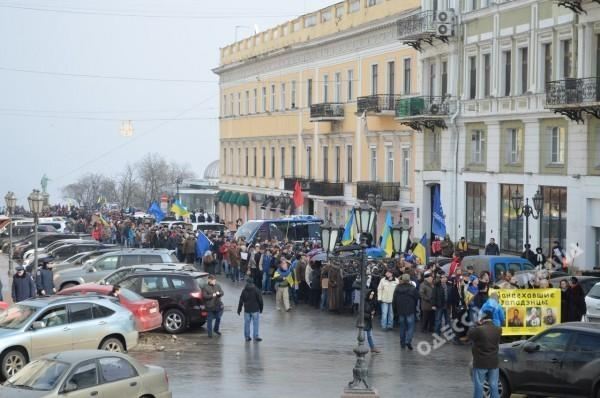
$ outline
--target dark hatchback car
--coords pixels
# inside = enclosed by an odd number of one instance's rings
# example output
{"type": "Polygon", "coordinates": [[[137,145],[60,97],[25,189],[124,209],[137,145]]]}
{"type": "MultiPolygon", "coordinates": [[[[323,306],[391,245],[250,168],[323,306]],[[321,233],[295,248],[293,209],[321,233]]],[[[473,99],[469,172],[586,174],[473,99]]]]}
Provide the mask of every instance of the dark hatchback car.
{"type": "Polygon", "coordinates": [[[119,285],[135,292],[146,298],[157,300],[159,304],[159,308],[163,316],[163,327],[166,332],[173,334],[181,333],[191,326],[202,326],[206,321],[207,316],[202,293],[202,288],[207,282],[206,273],[194,272],[153,271],[155,272],[142,272],[133,274],[121,281],[119,285]]]}
{"type": "Polygon", "coordinates": [[[501,345],[500,350],[500,372],[501,398],[509,398],[512,393],[523,394],[530,396],[575,397],[600,398],[600,324],[572,322],[554,326],[527,340],[501,345]]]}

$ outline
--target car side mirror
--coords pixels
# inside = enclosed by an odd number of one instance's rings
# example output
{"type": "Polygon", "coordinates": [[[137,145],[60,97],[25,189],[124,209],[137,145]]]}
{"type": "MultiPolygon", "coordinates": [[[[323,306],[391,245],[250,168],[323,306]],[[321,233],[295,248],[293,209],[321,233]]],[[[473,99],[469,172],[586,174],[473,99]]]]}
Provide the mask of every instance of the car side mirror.
{"type": "Polygon", "coordinates": [[[63,390],[63,392],[67,393],[70,392],[74,391],[78,389],[78,385],[75,383],[71,381],[68,381],[65,386],[63,390]]]}
{"type": "Polygon", "coordinates": [[[32,328],[33,330],[37,330],[42,329],[46,327],[46,325],[44,321],[36,321],[32,323],[32,328]]]}
{"type": "Polygon", "coordinates": [[[525,352],[531,353],[536,352],[540,350],[540,345],[532,342],[526,342],[523,348],[525,352]]]}

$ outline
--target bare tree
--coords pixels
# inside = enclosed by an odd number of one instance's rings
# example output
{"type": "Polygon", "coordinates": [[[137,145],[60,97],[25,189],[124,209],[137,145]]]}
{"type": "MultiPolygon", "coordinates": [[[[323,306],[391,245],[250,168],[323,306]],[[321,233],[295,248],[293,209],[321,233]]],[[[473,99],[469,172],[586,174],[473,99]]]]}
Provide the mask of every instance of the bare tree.
{"type": "Polygon", "coordinates": [[[111,178],[108,178],[100,174],[89,173],[81,177],[74,183],[70,184],[63,189],[64,195],[77,201],[80,206],[92,206],[96,204],[100,201],[104,201],[113,202],[117,200],[117,193],[115,183],[111,178]]]}
{"type": "Polygon", "coordinates": [[[121,207],[126,208],[132,206],[139,206],[143,205],[141,195],[141,187],[136,175],[136,171],[132,165],[129,162],[125,167],[122,173],[119,174],[117,178],[117,183],[118,199],[121,207]]]}

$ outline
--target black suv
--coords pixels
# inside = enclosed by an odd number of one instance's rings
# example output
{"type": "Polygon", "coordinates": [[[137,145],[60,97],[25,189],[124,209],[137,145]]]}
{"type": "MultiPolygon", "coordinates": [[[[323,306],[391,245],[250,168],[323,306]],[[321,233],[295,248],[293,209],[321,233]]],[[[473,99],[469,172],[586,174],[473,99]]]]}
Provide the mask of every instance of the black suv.
{"type": "Polygon", "coordinates": [[[600,324],[574,322],[554,326],[527,340],[514,343],[504,344],[500,346],[500,385],[502,398],[510,397],[511,393],[525,394],[531,396],[573,397],[600,398],[600,324]]]}
{"type": "Polygon", "coordinates": [[[159,308],[163,316],[163,327],[166,332],[173,334],[181,333],[192,325],[202,326],[206,321],[207,315],[202,294],[202,288],[207,282],[207,273],[197,272],[150,271],[132,274],[121,281],[119,285],[135,292],[146,298],[157,300],[159,304],[159,308]]]}

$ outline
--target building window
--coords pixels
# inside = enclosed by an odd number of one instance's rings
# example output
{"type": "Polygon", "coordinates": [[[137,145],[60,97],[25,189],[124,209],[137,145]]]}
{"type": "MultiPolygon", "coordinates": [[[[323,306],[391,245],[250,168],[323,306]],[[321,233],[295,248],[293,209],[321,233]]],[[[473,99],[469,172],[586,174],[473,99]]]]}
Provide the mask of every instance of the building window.
{"type": "Polygon", "coordinates": [[[307,107],[308,107],[312,106],[313,94],[313,81],[312,79],[308,79],[307,82],[307,107]]]}
{"type": "Polygon", "coordinates": [[[378,92],[378,66],[379,65],[375,64],[371,66],[371,94],[375,96],[378,92]]]}
{"type": "Polygon", "coordinates": [[[275,148],[273,147],[271,147],[271,178],[274,179],[275,177],[275,169],[276,165],[275,152],[275,148]]]}
{"type": "Polygon", "coordinates": [[[541,242],[544,253],[549,254],[554,241],[558,241],[563,248],[566,247],[566,234],[567,212],[567,188],[561,187],[550,187],[546,186],[541,188],[541,192],[543,197],[543,205],[541,219],[541,242]]]}
{"type": "Polygon", "coordinates": [[[342,4],[337,6],[336,6],[335,10],[335,14],[336,18],[341,19],[343,16],[345,11],[344,9],[344,5],[342,4]]]}
{"type": "Polygon", "coordinates": [[[425,148],[425,167],[428,169],[435,169],[440,167],[441,145],[441,137],[439,131],[434,131],[425,134],[425,139],[426,143],[425,148]]]}
{"type": "Polygon", "coordinates": [[[429,66],[429,92],[430,96],[434,96],[435,94],[435,90],[436,70],[436,64],[432,62],[429,66]]]}
{"type": "Polygon", "coordinates": [[[267,111],[267,91],[266,87],[262,87],[262,111],[265,112],[267,111]]]}
{"type": "Polygon", "coordinates": [[[354,13],[360,10],[360,0],[351,0],[349,4],[349,13],[354,13]]]}
{"type": "Polygon", "coordinates": [[[441,64],[442,69],[441,72],[441,93],[442,97],[445,97],[448,93],[448,62],[444,60],[441,64]]]}
{"type": "Polygon", "coordinates": [[[506,150],[507,158],[507,163],[512,165],[521,163],[521,150],[522,146],[521,137],[521,130],[516,128],[508,128],[507,131],[507,152],[506,150]]]}
{"type": "Polygon", "coordinates": [[[230,94],[230,113],[233,117],[235,111],[234,110],[234,95],[232,94],[230,94]]]}
{"type": "Polygon", "coordinates": [[[253,150],[253,176],[256,177],[257,177],[257,147],[254,147],[253,150]]]}
{"type": "Polygon", "coordinates": [[[564,155],[565,149],[564,147],[565,143],[564,139],[565,139],[564,129],[559,127],[551,127],[547,129],[549,137],[550,143],[550,163],[555,164],[564,164],[564,155]]]}
{"type": "Polygon", "coordinates": [[[352,101],[354,96],[353,95],[353,87],[354,81],[353,83],[354,78],[353,74],[353,70],[348,70],[347,75],[347,99],[348,101],[352,101]]]}
{"type": "Polygon", "coordinates": [[[328,9],[321,12],[321,22],[327,22],[331,20],[332,18],[332,14],[331,9],[328,9]]]}
{"type": "Polygon", "coordinates": [[[296,107],[296,80],[292,81],[291,94],[291,109],[295,109],[296,107]]]}
{"type": "Polygon", "coordinates": [[[323,102],[325,103],[329,102],[328,92],[329,82],[328,76],[327,74],[323,76],[323,96],[322,94],[323,102]]]}
{"type": "Polygon", "coordinates": [[[227,116],[227,99],[226,95],[223,96],[222,109],[222,116],[227,116]]]}
{"type": "Polygon", "coordinates": [[[368,0],[367,3],[367,7],[371,7],[376,5],[380,3],[383,0],[368,0]]]}
{"type": "Polygon", "coordinates": [[[234,149],[232,148],[230,148],[230,157],[229,161],[230,161],[229,173],[230,175],[234,175],[234,155],[233,157],[234,149]]]}
{"type": "Polygon", "coordinates": [[[337,72],[334,76],[335,81],[334,92],[334,102],[338,103],[341,102],[341,73],[337,72]]]}
{"type": "Polygon", "coordinates": [[[335,149],[335,182],[340,182],[341,178],[341,151],[340,146],[336,146],[335,149]]]}
{"type": "Polygon", "coordinates": [[[524,94],[528,91],[528,47],[524,47],[519,49],[520,55],[520,59],[521,63],[520,64],[521,68],[520,72],[521,76],[520,82],[521,86],[521,93],[524,94]]]}
{"type": "Polygon", "coordinates": [[[266,148],[264,147],[262,147],[262,174],[261,174],[263,178],[266,177],[266,148]]]}
{"type": "Polygon", "coordinates": [[[223,162],[225,167],[224,168],[224,175],[228,175],[227,165],[228,167],[227,158],[227,150],[225,147],[223,150],[223,162]]]}
{"type": "Polygon", "coordinates": [[[238,164],[237,171],[237,175],[240,176],[242,175],[242,169],[241,171],[242,163],[241,158],[242,160],[241,152],[241,148],[238,148],[237,153],[237,166],[238,164]]]}
{"type": "Polygon", "coordinates": [[[280,110],[283,111],[286,109],[286,87],[285,83],[281,83],[280,90],[280,110]]]}
{"type": "Polygon", "coordinates": [[[256,88],[253,91],[253,113],[258,113],[258,92],[256,88]]]}
{"type": "Polygon", "coordinates": [[[308,145],[306,149],[307,153],[307,178],[310,179],[312,178],[312,148],[309,146],[308,145]]]}
{"type": "Polygon", "coordinates": [[[242,114],[241,107],[241,93],[237,93],[237,115],[241,115],[242,114]]]}
{"type": "Polygon", "coordinates": [[[347,182],[349,183],[353,181],[353,149],[352,145],[348,145],[347,148],[347,182]]]}
{"type": "Polygon", "coordinates": [[[395,91],[395,62],[393,61],[389,61],[387,65],[388,79],[388,83],[387,94],[390,95],[394,95],[395,91]]]}
{"type": "Polygon", "coordinates": [[[271,86],[271,96],[270,105],[270,109],[272,112],[276,110],[276,88],[274,84],[272,85],[271,86]]]}
{"type": "Polygon", "coordinates": [[[561,41],[562,47],[562,58],[563,78],[567,78],[572,77],[572,67],[571,69],[572,61],[572,49],[571,43],[572,43],[571,39],[561,41]]]}
{"type": "Polygon", "coordinates": [[[412,59],[408,58],[404,60],[403,83],[404,85],[403,90],[404,94],[410,94],[411,92],[411,60],[412,59]]]}
{"type": "Polygon", "coordinates": [[[308,15],[304,17],[304,27],[306,28],[311,27],[316,25],[317,19],[315,14],[311,14],[313,15],[308,15]]]}
{"type": "Polygon", "coordinates": [[[408,148],[403,148],[402,151],[402,184],[405,188],[409,186],[410,164],[410,149],[408,148]]]}
{"type": "Polygon", "coordinates": [[[393,182],[394,180],[394,151],[392,146],[390,146],[386,148],[387,155],[386,158],[386,182],[393,182]]]}
{"type": "Polygon", "coordinates": [[[553,71],[552,64],[553,60],[552,49],[552,44],[550,43],[543,44],[544,58],[544,89],[552,79],[552,69],[553,71]]]}
{"type": "Polygon", "coordinates": [[[280,162],[281,160],[280,167],[280,176],[282,179],[285,175],[285,147],[281,147],[280,149],[281,153],[280,154],[281,157],[280,162]]]}
{"type": "Polygon", "coordinates": [[[328,148],[327,146],[323,146],[322,148],[323,156],[323,167],[322,165],[323,171],[323,179],[324,181],[328,181],[328,168],[329,164],[328,159],[328,148]]]}
{"type": "Polygon", "coordinates": [[[245,93],[245,110],[244,108],[245,114],[249,114],[250,112],[250,92],[247,90],[245,93]]]}
{"type": "Polygon", "coordinates": [[[484,135],[485,135],[483,130],[473,130],[471,134],[471,163],[478,164],[484,163],[485,155],[485,139],[484,135]]]}
{"type": "Polygon", "coordinates": [[[377,150],[375,147],[371,147],[370,152],[370,173],[371,181],[377,181],[377,150]]]}
{"type": "Polygon", "coordinates": [[[469,99],[475,99],[476,97],[476,67],[477,69],[476,61],[476,57],[474,56],[470,56],[469,59],[469,99]]]}
{"type": "Polygon", "coordinates": [[[483,247],[486,243],[485,239],[486,231],[486,183],[480,183],[466,182],[466,240],[472,245],[483,247]]]}
{"type": "Polygon", "coordinates": [[[247,148],[245,148],[245,176],[248,177],[249,175],[249,149],[247,148]]]}
{"type": "Polygon", "coordinates": [[[484,54],[483,56],[484,70],[484,97],[486,98],[490,97],[491,89],[491,55],[489,54],[484,54]]]}
{"type": "Polygon", "coordinates": [[[522,194],[523,192],[523,186],[521,185],[501,184],[501,207],[500,238],[500,246],[503,251],[510,251],[516,253],[521,253],[523,249],[523,218],[518,216],[512,205],[511,199],[517,190],[522,194]]]}
{"type": "Polygon", "coordinates": [[[504,51],[503,54],[504,77],[504,87],[503,96],[511,96],[511,64],[512,66],[511,59],[511,50],[508,51],[504,51]]]}
{"type": "Polygon", "coordinates": [[[294,177],[296,176],[296,146],[292,146],[291,149],[291,176],[294,177]]]}
{"type": "Polygon", "coordinates": [[[478,1],[480,0],[471,0],[471,10],[476,10],[478,7],[478,1]]]}
{"type": "Polygon", "coordinates": [[[594,155],[592,159],[592,163],[595,169],[596,168],[600,168],[600,126],[598,126],[592,131],[589,132],[596,135],[593,138],[594,142],[592,147],[595,148],[594,153],[594,155]]]}

